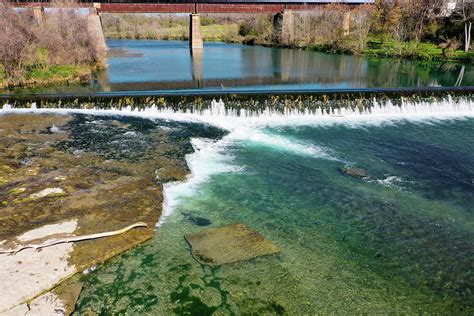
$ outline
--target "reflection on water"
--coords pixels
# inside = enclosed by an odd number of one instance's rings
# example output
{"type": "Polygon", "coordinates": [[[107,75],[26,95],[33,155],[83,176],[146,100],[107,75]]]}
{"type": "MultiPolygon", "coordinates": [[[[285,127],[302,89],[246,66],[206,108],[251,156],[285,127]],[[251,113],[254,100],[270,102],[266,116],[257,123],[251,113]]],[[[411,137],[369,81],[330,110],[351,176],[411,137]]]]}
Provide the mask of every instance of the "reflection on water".
{"type": "Polygon", "coordinates": [[[444,63],[423,63],[404,60],[371,58],[338,54],[327,54],[302,50],[283,49],[222,43],[206,43],[202,51],[189,51],[188,41],[124,40],[108,40],[109,54],[107,70],[96,74],[90,85],[80,87],[72,86],[36,89],[37,92],[115,91],[132,90],[174,90],[179,89],[234,88],[253,89],[263,86],[268,89],[302,88],[309,89],[399,87],[438,86],[474,86],[474,67],[467,65],[444,63]]]}
{"type": "Polygon", "coordinates": [[[197,83],[198,88],[202,88],[201,83],[203,79],[202,72],[202,66],[203,50],[201,49],[192,49],[191,51],[192,65],[192,75],[193,81],[197,83]]]}

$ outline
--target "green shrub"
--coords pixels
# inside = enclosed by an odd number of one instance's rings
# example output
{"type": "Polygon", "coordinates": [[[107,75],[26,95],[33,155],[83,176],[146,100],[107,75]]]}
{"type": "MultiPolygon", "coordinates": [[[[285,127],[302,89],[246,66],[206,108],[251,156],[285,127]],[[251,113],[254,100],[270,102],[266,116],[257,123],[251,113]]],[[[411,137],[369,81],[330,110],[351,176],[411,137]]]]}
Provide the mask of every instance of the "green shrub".
{"type": "Polygon", "coordinates": [[[43,48],[39,47],[41,48],[37,48],[36,53],[36,59],[34,63],[35,63],[36,67],[41,68],[47,68],[49,65],[49,52],[47,49],[43,48]]]}
{"type": "Polygon", "coordinates": [[[239,35],[244,37],[247,36],[252,35],[254,34],[251,34],[255,32],[253,25],[247,22],[248,21],[243,21],[239,26],[239,35]]]}
{"type": "Polygon", "coordinates": [[[206,26],[216,24],[217,22],[214,18],[204,17],[202,17],[201,20],[201,26],[206,26]]]}
{"type": "Polygon", "coordinates": [[[6,74],[4,66],[1,63],[0,66],[0,82],[4,81],[6,78],[6,74]]]}

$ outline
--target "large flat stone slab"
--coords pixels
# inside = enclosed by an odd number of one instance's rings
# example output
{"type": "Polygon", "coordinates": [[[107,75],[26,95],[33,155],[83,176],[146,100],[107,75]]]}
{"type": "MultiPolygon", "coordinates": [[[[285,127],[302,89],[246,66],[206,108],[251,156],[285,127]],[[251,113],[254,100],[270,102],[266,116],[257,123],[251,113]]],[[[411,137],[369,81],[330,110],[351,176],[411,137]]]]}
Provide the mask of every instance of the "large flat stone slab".
{"type": "MultiPolygon", "coordinates": [[[[76,268],[69,263],[69,258],[73,250],[73,243],[64,243],[44,248],[39,251],[32,249],[25,249],[13,255],[5,254],[0,254],[0,314],[6,312],[10,309],[27,301],[77,272],[76,268]]],[[[17,238],[20,242],[27,243],[32,240],[37,240],[52,235],[73,233],[77,225],[77,220],[71,220],[60,223],[48,225],[26,232],[17,238]]]]}
{"type": "Polygon", "coordinates": [[[193,234],[187,235],[184,237],[191,247],[193,256],[201,263],[207,265],[218,265],[237,262],[247,260],[261,256],[274,254],[280,251],[273,243],[266,239],[259,233],[242,224],[232,224],[223,227],[213,228],[193,234]]]}

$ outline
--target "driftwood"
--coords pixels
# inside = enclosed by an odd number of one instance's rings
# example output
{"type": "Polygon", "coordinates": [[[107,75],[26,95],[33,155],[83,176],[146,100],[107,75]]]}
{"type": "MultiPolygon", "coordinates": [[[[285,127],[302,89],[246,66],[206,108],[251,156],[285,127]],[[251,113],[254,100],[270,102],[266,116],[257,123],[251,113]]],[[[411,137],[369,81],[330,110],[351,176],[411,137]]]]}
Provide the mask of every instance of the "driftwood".
{"type": "Polygon", "coordinates": [[[37,244],[34,243],[25,245],[21,245],[16,248],[12,249],[0,249],[0,254],[15,254],[22,250],[32,248],[36,250],[42,248],[51,246],[63,243],[77,242],[86,240],[90,240],[117,235],[124,233],[134,228],[139,227],[149,227],[146,223],[142,222],[138,222],[126,227],[119,230],[99,233],[87,235],[78,236],[74,236],[62,238],[50,239],[43,243],[37,244]]]}

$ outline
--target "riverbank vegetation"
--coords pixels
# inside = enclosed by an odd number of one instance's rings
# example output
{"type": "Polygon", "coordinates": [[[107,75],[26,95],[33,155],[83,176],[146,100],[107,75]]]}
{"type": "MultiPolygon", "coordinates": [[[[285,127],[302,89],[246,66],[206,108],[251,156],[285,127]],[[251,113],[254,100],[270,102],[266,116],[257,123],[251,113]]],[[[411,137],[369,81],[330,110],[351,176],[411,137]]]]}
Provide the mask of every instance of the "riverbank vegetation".
{"type": "Polygon", "coordinates": [[[69,5],[67,9],[59,3],[54,11],[45,12],[40,20],[35,18],[31,9],[14,9],[5,2],[0,2],[0,56],[0,87],[9,87],[30,84],[42,84],[72,81],[78,81],[89,77],[93,69],[104,66],[105,58],[105,48],[98,43],[99,39],[91,32],[84,30],[88,30],[88,13],[73,8],[69,5]]]}
{"type": "MultiPolygon", "coordinates": [[[[467,0],[458,0],[455,6],[441,0],[377,0],[376,4],[351,7],[339,4],[326,5],[316,10],[306,12],[292,11],[283,14],[278,26],[282,32],[275,32],[275,16],[271,14],[201,14],[203,40],[220,41],[272,46],[279,46],[308,49],[329,52],[339,52],[380,57],[398,57],[423,60],[451,60],[465,62],[474,62],[474,53],[471,49],[471,28],[474,17],[474,3],[467,0]]],[[[115,38],[160,39],[188,39],[188,15],[118,15],[111,14],[102,16],[105,36],[115,38]]]]}

